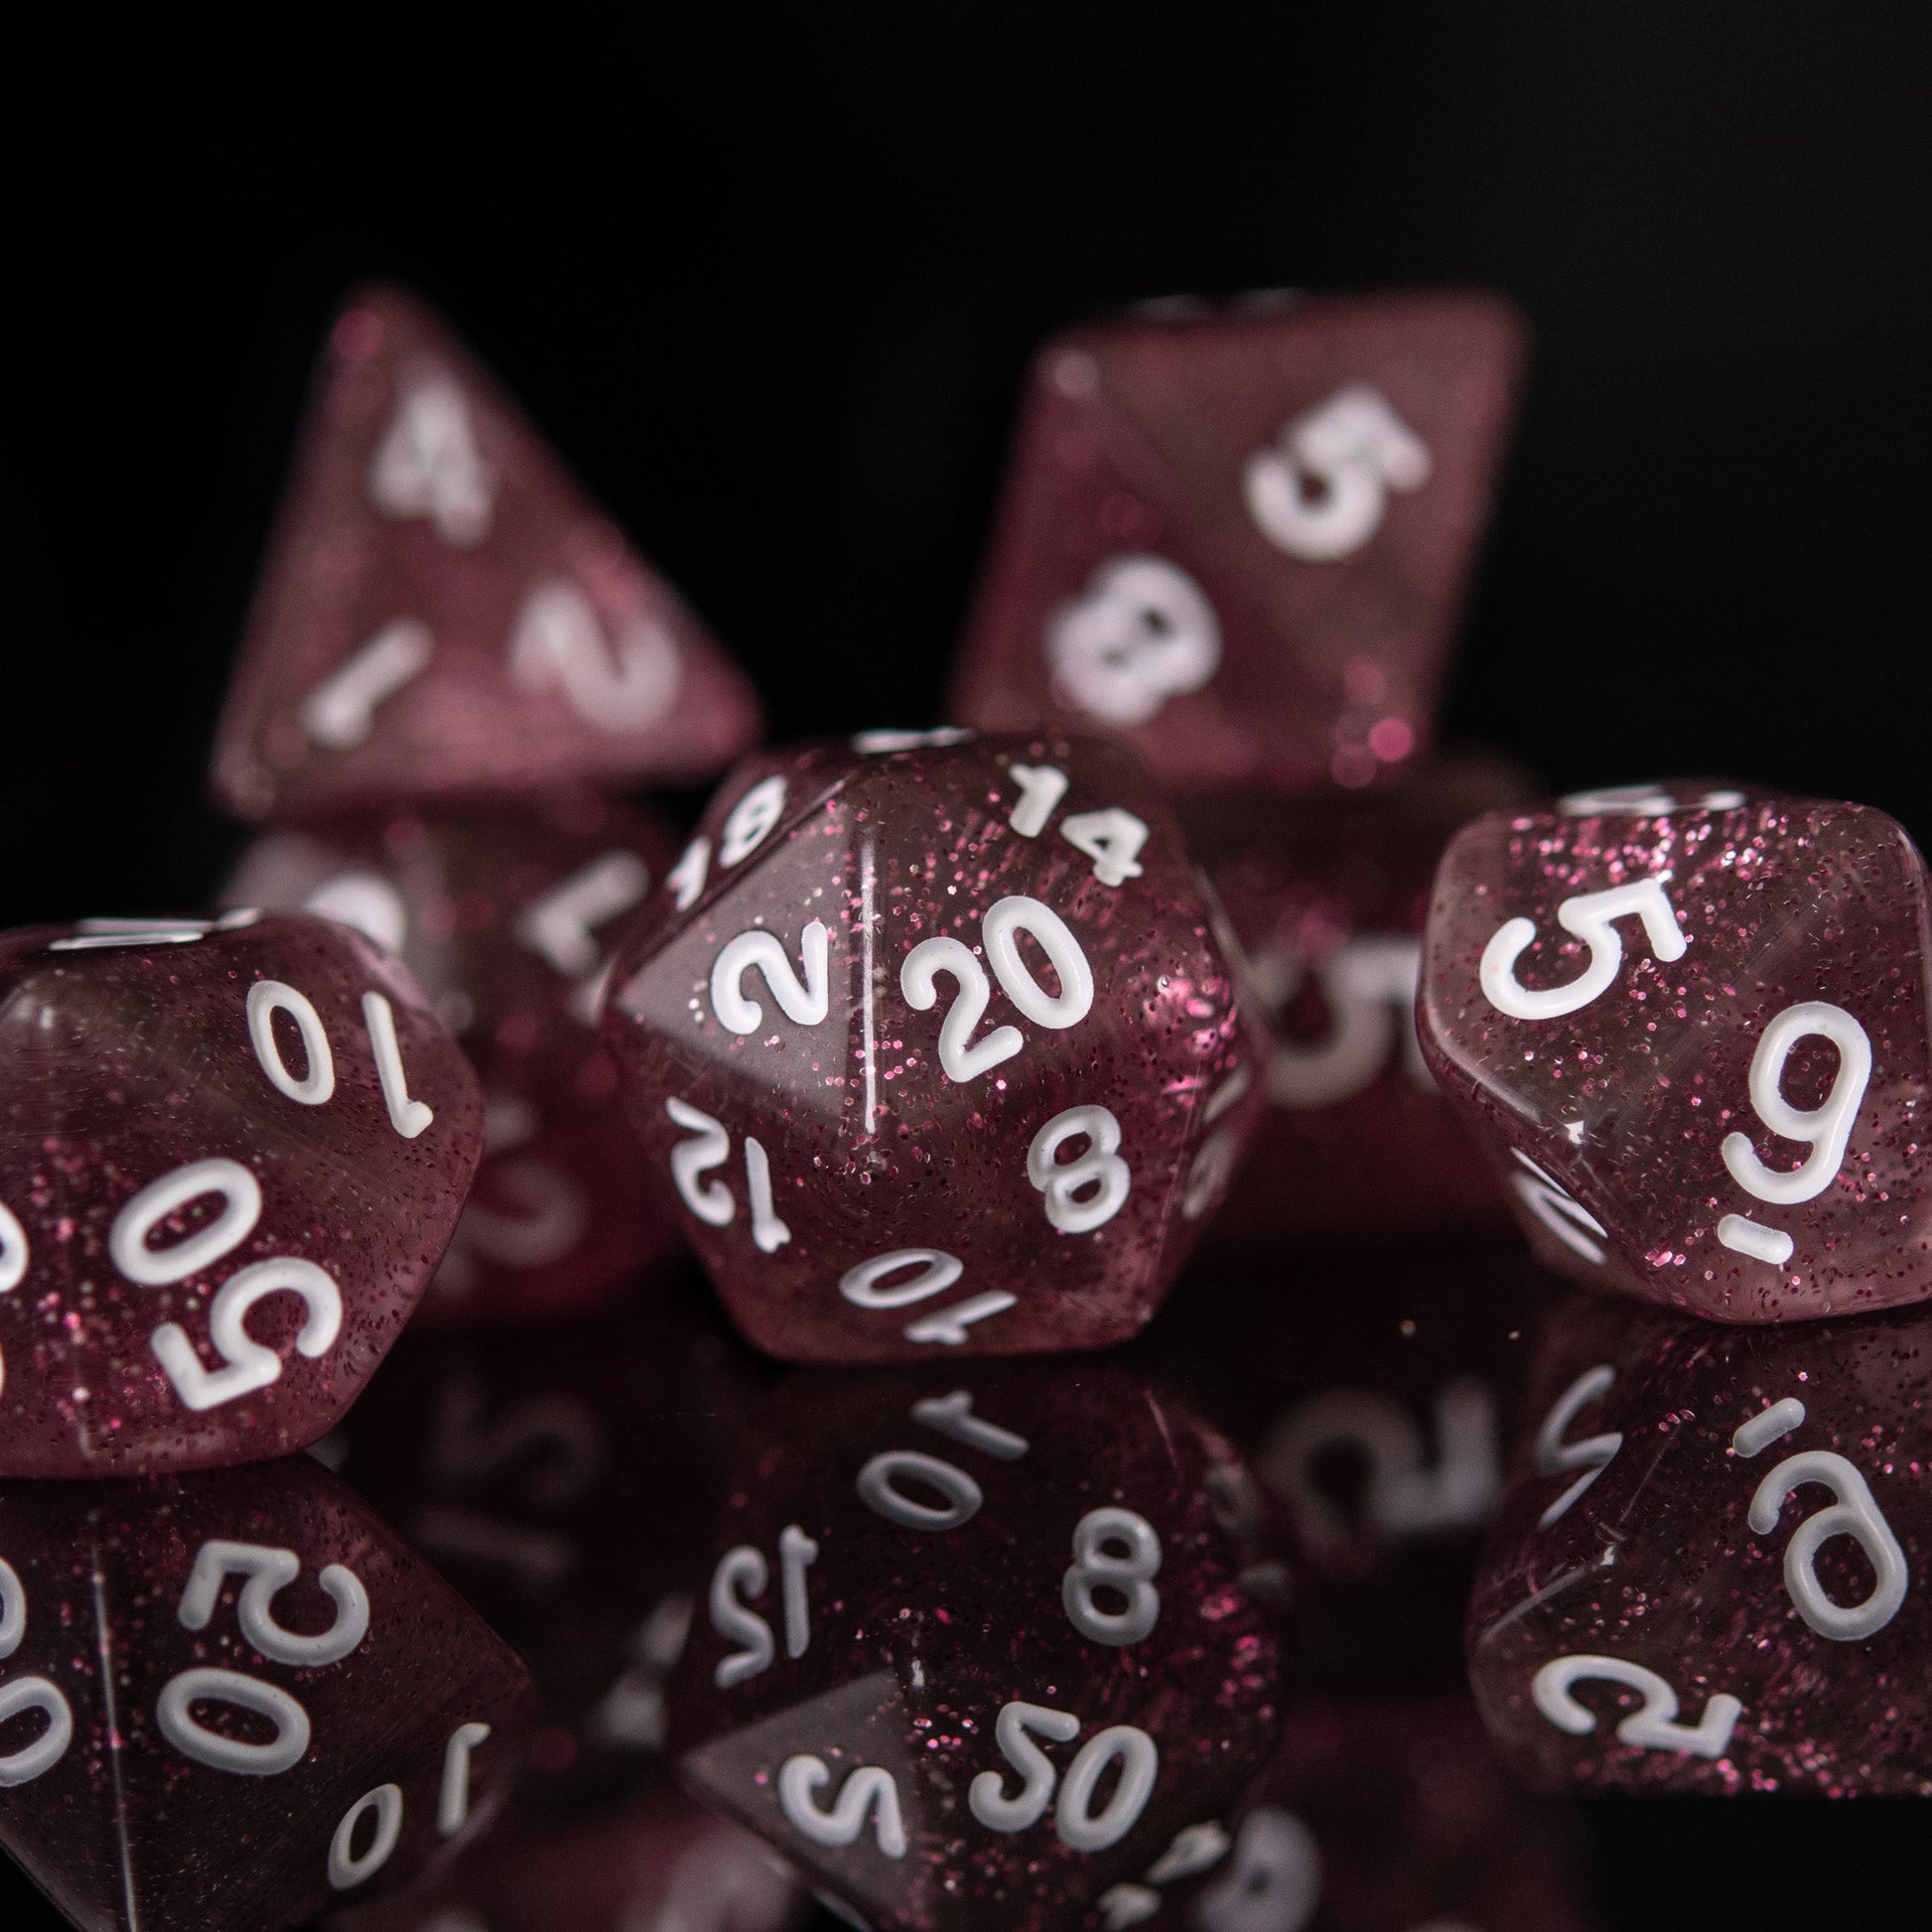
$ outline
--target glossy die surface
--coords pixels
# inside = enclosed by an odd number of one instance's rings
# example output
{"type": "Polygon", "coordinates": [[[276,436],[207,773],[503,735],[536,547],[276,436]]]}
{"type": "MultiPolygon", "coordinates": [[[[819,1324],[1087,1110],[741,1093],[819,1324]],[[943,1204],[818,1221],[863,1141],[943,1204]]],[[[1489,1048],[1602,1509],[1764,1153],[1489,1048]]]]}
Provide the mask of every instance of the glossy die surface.
{"type": "Polygon", "coordinates": [[[903,751],[897,733],[748,761],[723,789],[617,968],[604,1022],[651,1172],[676,1189],[682,1225],[750,1340],[791,1359],[851,1360],[1103,1345],[1144,1323],[1224,1187],[1258,1105],[1257,1049],[1237,1011],[1229,969],[1168,810],[1133,759],[1098,741],[938,735],[903,751]]]}
{"type": "Polygon", "coordinates": [[[1423,1062],[1414,1018],[1424,923],[1437,865],[1452,833],[1471,816],[1522,796],[1515,774],[1500,765],[1468,761],[1419,767],[1404,784],[1361,794],[1286,799],[1245,792],[1198,799],[1182,809],[1183,829],[1248,958],[1251,985],[1272,1011],[1274,1040],[1265,1083],[1268,1102],[1256,1139],[1208,1234],[1210,1244],[1279,1252],[1281,1244],[1341,1238],[1383,1243],[1424,1231],[1497,1223],[1507,1214],[1493,1172],[1423,1062]]]}
{"type": "Polygon", "coordinates": [[[1118,1366],[968,1363],[963,1379],[909,1370],[800,1377],[780,1392],[745,1447],[706,1597],[672,1691],[672,1742],[686,1786],[761,1835],[843,1910],[878,1928],[1005,1927],[1034,1932],[1070,1923],[1114,1883],[1139,1872],[1188,1827],[1223,1817],[1269,1755],[1278,1723],[1278,1644],[1256,1592],[1279,1598],[1287,1574],[1253,1536],[1258,1500],[1228,1446],[1173,1400],[1118,1366]]]}
{"type": "Polygon", "coordinates": [[[778,1932],[803,1920],[805,1900],[773,1865],[762,1842],[665,1786],[638,1803],[580,1825],[536,1831],[500,1828],[436,1887],[332,1916],[331,1932],[778,1932]]]}
{"type": "Polygon", "coordinates": [[[1293,1531],[1305,1563],[1296,1623],[1296,1682],[1351,1695],[1460,1681],[1463,1614],[1479,1542],[1501,1499],[1503,1450],[1522,1419],[1530,1321],[1553,1286],[1507,1230],[1500,1239],[1436,1241],[1390,1252],[1349,1248],[1245,1267],[1205,1259],[1191,1268],[1131,1352],[1234,1442],[1293,1531]]]}
{"type": "Polygon", "coordinates": [[[958,673],[951,715],[996,730],[1058,724],[1122,732],[1165,782],[1181,787],[1253,782],[1286,789],[1362,784],[1404,763],[1430,740],[1443,659],[1487,504],[1521,359],[1521,328],[1503,303],[1478,295],[1308,301],[1173,319],[1131,319],[1052,342],[1035,362],[997,531],[958,673]]]}
{"type": "Polygon", "coordinates": [[[684,1642],[727,1470],[756,1386],[743,1348],[713,1310],[707,1319],[661,1293],[639,1296],[622,1308],[519,1330],[406,1336],[337,1435],[342,1470],[527,1661],[542,1700],[547,1726],[533,1745],[523,1807],[573,1815],[662,1776],[663,1684],[684,1642]]]}
{"type": "Polygon", "coordinates": [[[1726,1321],[1762,1321],[1864,1311],[1916,1302],[1932,1293],[1932,1148],[1925,1135],[1932,1082],[1927,974],[1932,952],[1923,862],[1898,824],[1869,808],[1681,786],[1608,811],[1589,796],[1543,814],[1485,817],[1463,831],[1445,857],[1432,905],[1420,1016],[1429,1064],[1506,1173],[1523,1224],[1551,1263],[1580,1278],[1726,1321]]]}
{"type": "Polygon", "coordinates": [[[1540,1343],[1535,1429],[1519,1451],[1470,1605],[1470,1677],[1485,1721],[1509,1764],[1529,1780],[1590,1789],[1932,1795],[1932,1694],[1924,1664],[1932,1633],[1925,1570],[1932,1555],[1932,1481],[1924,1451],[1932,1410],[1932,1318],[1921,1311],[1768,1330],[1725,1330],[1577,1298],[1552,1314],[1540,1343]]]}
{"type": "Polygon", "coordinates": [[[1105,1932],[1145,1923],[1155,1932],[1185,1926],[1198,1932],[1576,1932],[1592,1925],[1576,1860],[1553,1810],[1520,1794],[1505,1777],[1465,1698],[1301,1703],[1285,1720],[1281,1745],[1247,1813],[1232,1831],[1203,1838],[1103,1901],[1105,1932]]]}
{"type": "Polygon", "coordinates": [[[242,1461],[299,1449],[323,1435],[354,1399],[420,1298],[455,1224],[483,1143],[483,1106],[475,1075],[398,961],[346,928],[327,920],[239,913],[216,924],[108,921],[11,934],[0,948],[0,1474],[102,1475],[242,1461]]]}
{"type": "Polygon", "coordinates": [[[615,1291],[631,1271],[677,1248],[671,1215],[642,1173],[621,1112],[616,1067],[599,1039],[596,1020],[617,933],[676,857],[669,829],[606,800],[578,793],[514,806],[338,820],[264,835],[244,856],[224,895],[233,902],[308,909],[356,926],[403,957],[428,999],[457,1034],[483,1081],[486,1104],[486,1156],[419,1318],[456,1321],[535,1317],[589,1305],[615,1291]]]}
{"type": "Polygon", "coordinates": [[[0,1699],[7,1713],[0,1762],[0,1840],[75,1925],[159,1931],[212,1926],[267,1932],[431,1872],[486,1825],[504,1799],[530,1716],[528,1685],[514,1657],[365,1506],[308,1456],[237,1470],[110,1483],[0,1484],[0,1699]]]}
{"type": "Polygon", "coordinates": [[[667,584],[637,558],[485,371],[423,305],[396,289],[366,289],[335,321],[215,744],[211,782],[220,801],[244,818],[305,816],[370,801],[538,789],[570,781],[692,780],[718,768],[758,738],[759,712],[751,690],[667,584]]]}

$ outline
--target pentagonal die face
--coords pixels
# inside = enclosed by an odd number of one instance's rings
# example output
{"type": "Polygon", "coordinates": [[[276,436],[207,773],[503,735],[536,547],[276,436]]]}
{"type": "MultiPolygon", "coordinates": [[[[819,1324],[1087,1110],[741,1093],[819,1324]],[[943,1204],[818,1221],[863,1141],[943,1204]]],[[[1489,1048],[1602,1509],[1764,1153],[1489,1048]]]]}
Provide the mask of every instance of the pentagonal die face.
{"type": "Polygon", "coordinates": [[[486,1158],[420,1314],[427,1321],[462,1322],[546,1316],[606,1299],[630,1273],[677,1248],[673,1219],[641,1172],[621,1112],[615,1064],[600,1041],[596,1022],[617,935],[678,849],[667,827],[601,798],[579,793],[515,806],[339,820],[265,835],[244,857],[224,895],[233,902],[310,910],[353,925],[403,957],[431,1004],[457,1034],[484,1085],[486,1158]]]}
{"type": "Polygon", "coordinates": [[[167,1932],[216,1925],[267,1932],[426,1874],[484,1828],[503,1802],[531,1715],[527,1682],[504,1646],[342,1485],[307,1457],[242,1470],[115,1483],[11,1483],[0,1488],[0,1841],[76,1926],[167,1932]]]}
{"type": "Polygon", "coordinates": [[[943,735],[907,750],[868,751],[881,737],[751,762],[729,781],[616,971],[605,1024],[651,1171],[676,1187],[684,1227],[749,1338],[790,1359],[851,1360],[1100,1345],[1134,1332],[1149,1315],[1232,1172],[1259,1101],[1257,1039],[1243,1029],[1226,960],[1167,810],[1131,758],[1092,741],[943,735]]]}
{"type": "Polygon", "coordinates": [[[235,1462],[283,1452],[318,1440],[348,1407],[416,1305],[454,1227],[483,1143],[483,1104],[474,1074],[398,960],[333,921],[238,913],[210,928],[192,920],[152,929],[115,921],[14,934],[0,946],[0,1233],[1,1471],[17,1475],[94,1475],[235,1462]]]}
{"type": "Polygon", "coordinates": [[[1541,1340],[1536,1431],[1521,1452],[1481,1565],[1467,1628],[1472,1685],[1492,1737],[1517,1773],[1551,1787],[1932,1796],[1932,1711],[1924,1660],[1932,1632],[1924,1576],[1932,1548],[1932,1492],[1922,1451],[1932,1408],[1932,1320],[1924,1311],[1730,1333],[1661,1315],[1637,1318],[1583,1300],[1553,1312],[1541,1340]]]}
{"type": "Polygon", "coordinates": [[[1286,1573],[1251,1538],[1259,1503],[1232,1451],[1185,1410],[1127,1371],[1069,1363],[974,1365],[963,1379],[921,1370],[802,1378],[780,1393],[747,1445],[706,1596],[672,1691],[672,1745],[689,1788],[760,1834],[860,1922],[894,1928],[1057,1927],[1161,1856],[1182,1835],[1222,1818],[1266,1758],[1278,1724],[1277,1646],[1257,1593],[1281,1594],[1286,1573]]]}
{"type": "Polygon", "coordinates": [[[1303,301],[1173,318],[1138,318],[1053,342],[1036,361],[1000,522],[962,659],[951,712],[967,722],[1005,731],[1050,723],[1121,732],[1169,785],[1358,786],[1404,764],[1427,743],[1446,646],[1487,505],[1521,358],[1521,329],[1510,311],[1489,297],[1447,295],[1395,300],[1303,301]]]}
{"type": "Polygon", "coordinates": [[[1680,786],[1627,807],[1481,819],[1460,834],[1442,863],[1430,917],[1419,1021],[1428,1063],[1497,1158],[1529,1234],[1551,1262],[1577,1277],[1727,1321],[1759,1321],[1885,1309],[1932,1295],[1932,1155],[1925,1132],[1932,1079],[1927,971],[1932,952],[1923,862],[1899,826],[1868,808],[1680,786]]]}
{"type": "Polygon", "coordinates": [[[757,741],[756,697],[669,586],[632,553],[486,373],[422,305],[396,289],[363,290],[336,320],[317,379],[317,394],[263,575],[213,756],[212,781],[220,800],[245,818],[304,816],[376,801],[536,789],[581,779],[698,778],[757,741]]]}

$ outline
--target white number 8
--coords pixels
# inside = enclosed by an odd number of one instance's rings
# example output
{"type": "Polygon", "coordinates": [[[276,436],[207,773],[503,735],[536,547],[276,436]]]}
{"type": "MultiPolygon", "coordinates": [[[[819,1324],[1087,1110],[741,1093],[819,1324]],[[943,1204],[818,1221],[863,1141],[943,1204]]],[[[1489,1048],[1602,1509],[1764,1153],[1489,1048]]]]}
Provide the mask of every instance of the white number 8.
{"type": "Polygon", "coordinates": [[[1843,1009],[1828,1003],[1808,1001],[1785,1010],[1770,1022],[1754,1053],[1748,1077],[1749,1097],[1758,1115],[1773,1132],[1785,1138],[1810,1143],[1812,1152],[1797,1169],[1783,1173],[1766,1168],[1743,1133],[1733,1131],[1721,1145],[1724,1163],[1736,1182],[1758,1198],[1786,1205],[1806,1201],[1825,1191],[1837,1173],[1868,1082],[1872,1060],[1869,1038],[1859,1021],[1843,1009]],[[1840,1063],[1830,1091],[1821,1106],[1809,1110],[1792,1107],[1781,1092],[1781,1079],[1790,1055],[1800,1040],[1813,1036],[1827,1038],[1839,1051],[1840,1063]]]}
{"type": "Polygon", "coordinates": [[[1131,1190],[1131,1171],[1119,1154],[1121,1127],[1109,1109],[1096,1105],[1082,1105],[1064,1111],[1043,1125],[1030,1145],[1027,1164],[1029,1180],[1044,1197],[1044,1213],[1050,1225],[1064,1234],[1092,1232],[1113,1218],[1125,1203],[1131,1190]],[[1084,1136],[1091,1142],[1088,1151],[1063,1166],[1056,1160],[1058,1150],[1066,1141],[1084,1136]],[[1095,1190],[1081,1198],[1081,1190],[1090,1187],[1095,1190]]]}
{"type": "Polygon", "coordinates": [[[1515,962],[1536,937],[1535,922],[1523,916],[1509,919],[1491,936],[1482,954],[1479,974],[1482,990],[1494,1008],[1512,1018],[1537,1021],[1560,1018],[1588,1006],[1611,987],[1623,960],[1623,944],[1614,922],[1624,917],[1640,917],[1655,956],[1666,963],[1682,957],[1689,946],[1663,889],[1664,874],[1646,880],[1565,899],[1557,908],[1557,923],[1588,946],[1589,961],[1582,976],[1568,984],[1541,990],[1526,989],[1514,975],[1515,962]]]}

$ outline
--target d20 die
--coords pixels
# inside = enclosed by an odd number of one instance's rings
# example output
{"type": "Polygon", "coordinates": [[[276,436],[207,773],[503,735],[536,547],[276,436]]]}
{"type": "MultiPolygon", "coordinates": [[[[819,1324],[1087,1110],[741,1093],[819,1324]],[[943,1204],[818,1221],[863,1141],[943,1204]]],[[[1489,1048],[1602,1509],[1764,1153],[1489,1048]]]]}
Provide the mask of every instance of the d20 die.
{"type": "Polygon", "coordinates": [[[351,1403],[415,1307],[453,1230],[482,1148],[483,1108],[475,1075],[399,961],[334,921],[239,912],[215,922],[93,921],[78,929],[32,929],[0,939],[0,1472],[10,1475],[103,1475],[233,1462],[286,1452],[319,1439],[351,1403]]]}
{"type": "Polygon", "coordinates": [[[1267,1757],[1278,1725],[1278,1643],[1257,1593],[1282,1594],[1287,1574],[1257,1534],[1259,1501],[1231,1449],[1178,1404],[1118,1367],[977,1364],[967,1382],[916,1370],[799,1377],[779,1393],[745,1447],[703,1607],[672,1688],[671,1740],[687,1787],[767,1839],[843,1911],[879,1928],[1008,1927],[1031,1932],[1070,1923],[1111,1885],[1143,1869],[1186,1825],[1227,1810],[1267,1757]]]}
{"type": "Polygon", "coordinates": [[[897,733],[752,761],[725,786],[616,970],[604,1025],[651,1170],[676,1187],[684,1226],[744,1332],[761,1349],[797,1360],[875,1360],[951,1348],[972,1354],[1099,1345],[1129,1335],[1148,1318],[1226,1182],[1259,1105],[1257,1035],[1245,1030],[1207,899],[1161,799],[1131,757],[1096,741],[937,735],[907,747],[897,733]]]}
{"type": "Polygon", "coordinates": [[[1723,1320],[1760,1321],[1886,1309],[1932,1296],[1932,1146],[1924,1130],[1932,1107],[1931,947],[1924,863],[1899,825],[1875,810],[1700,785],[1572,799],[1545,813],[1484,817],[1460,833],[1443,860],[1431,910],[1420,1014],[1425,1054],[1439,1080],[1502,1163],[1530,1231],[1552,1263],[1577,1276],[1723,1320]]]}
{"type": "Polygon", "coordinates": [[[1057,339],[1036,360],[997,533],[957,676],[952,715],[995,730],[1074,724],[1124,733],[1163,780],[1177,787],[1254,782],[1285,789],[1363,784],[1405,762],[1430,740],[1442,663],[1487,504],[1522,355],[1516,317],[1493,297],[1445,294],[1397,299],[1325,299],[1122,322],[1057,339]]]}
{"type": "Polygon", "coordinates": [[[633,555],[486,372],[418,301],[393,288],[360,292],[334,323],[290,487],[273,538],[214,750],[211,782],[220,801],[245,818],[303,815],[392,799],[534,790],[577,780],[673,780],[703,777],[757,741],[757,699],[668,584],[633,555]]]}
{"type": "Polygon", "coordinates": [[[429,1874],[487,1825],[504,1800],[530,1715],[529,1685],[514,1657],[353,1495],[306,1456],[237,1470],[120,1482],[0,1484],[0,1702],[9,1720],[0,1766],[0,1841],[76,1926],[154,1929],[292,1925],[324,1907],[429,1874]]]}
{"type": "Polygon", "coordinates": [[[616,1291],[634,1270],[677,1249],[675,1225],[639,1169],[621,1114],[616,1068],[598,1036],[597,1020],[616,935],[677,852],[670,831],[608,800],[581,793],[514,806],[342,820],[265,835],[244,857],[225,894],[236,902],[303,908],[348,922],[401,955],[433,1004],[459,1035],[484,1085],[486,1157],[419,1319],[460,1321],[538,1316],[589,1305],[616,1291]]]}
{"type": "Polygon", "coordinates": [[[1424,919],[1437,864],[1453,831],[1475,814],[1521,797],[1516,775],[1501,765],[1465,760],[1419,769],[1407,783],[1363,794],[1284,799],[1246,793],[1202,797],[1182,809],[1183,828],[1248,957],[1251,985],[1273,1010],[1275,1039],[1265,1082],[1269,1104],[1256,1140],[1206,1237],[1210,1245],[1280,1252],[1282,1245],[1337,1238],[1377,1242],[1437,1229],[1494,1224],[1506,1216],[1494,1173],[1423,1063],[1414,1019],[1424,919]]]}
{"type": "Polygon", "coordinates": [[[1932,1547],[1932,1488],[1920,1449],[1932,1410],[1932,1315],[1923,1311],[1755,1331],[1722,1331],[1659,1314],[1638,1319],[1589,1302],[1555,1311],[1540,1344],[1536,1431],[1522,1449],[1481,1566],[1467,1626],[1472,1684],[1490,1733],[1514,1770],[1539,1784],[1594,1789],[1932,1796],[1932,1707],[1923,1662],[1932,1627],[1924,1578],[1932,1547]]]}
{"type": "Polygon", "coordinates": [[[729,1461],[757,1385],[745,1351],[713,1309],[707,1319],[660,1292],[621,1309],[521,1329],[406,1336],[339,1433],[343,1471],[527,1661],[550,1725],[532,1751],[522,1808],[574,1815],[662,1775],[663,1685],[682,1648],[729,1461]]]}

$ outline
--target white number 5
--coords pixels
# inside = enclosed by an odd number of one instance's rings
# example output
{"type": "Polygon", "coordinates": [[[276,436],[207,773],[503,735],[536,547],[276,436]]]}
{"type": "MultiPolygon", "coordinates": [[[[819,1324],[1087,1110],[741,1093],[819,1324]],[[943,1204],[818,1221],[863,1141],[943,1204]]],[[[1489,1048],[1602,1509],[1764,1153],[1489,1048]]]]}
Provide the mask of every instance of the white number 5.
{"type": "Polygon", "coordinates": [[[1664,891],[1664,874],[1650,879],[1565,899],[1557,908],[1557,924],[1587,945],[1590,960],[1581,976],[1568,984],[1539,990],[1526,989],[1515,976],[1515,962],[1537,936],[1535,922],[1525,917],[1512,918],[1499,927],[1485,946],[1480,963],[1480,985],[1493,1007],[1511,1018],[1535,1021],[1556,1019],[1586,1008],[1610,988],[1622,964],[1623,943],[1614,921],[1629,917],[1640,918],[1654,954],[1661,962],[1677,961],[1689,946],[1664,891]]]}

